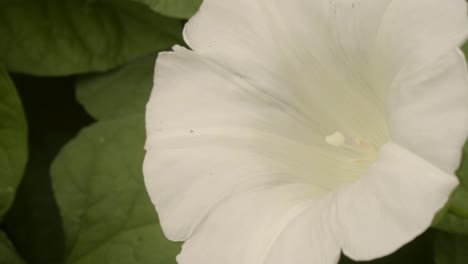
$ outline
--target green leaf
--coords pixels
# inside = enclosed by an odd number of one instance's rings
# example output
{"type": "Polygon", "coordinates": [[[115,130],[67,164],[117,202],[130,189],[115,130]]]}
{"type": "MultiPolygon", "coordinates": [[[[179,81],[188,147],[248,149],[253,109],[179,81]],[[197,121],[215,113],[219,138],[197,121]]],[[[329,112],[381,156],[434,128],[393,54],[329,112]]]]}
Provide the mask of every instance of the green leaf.
{"type": "Polygon", "coordinates": [[[155,56],[152,55],[105,74],[97,74],[79,79],[77,86],[77,99],[92,116],[101,121],[82,131],[78,137],[67,145],[56,159],[52,168],[54,187],[63,218],[67,243],[67,263],[159,263],[164,264],[175,263],[175,256],[181,250],[179,245],[167,241],[159,225],[154,208],[149,199],[143,182],[142,167],[144,153],[143,148],[145,139],[143,114],[152,88],[155,56]]]}
{"type": "Polygon", "coordinates": [[[146,104],[150,95],[153,83],[153,73],[156,56],[150,56],[136,61],[121,68],[102,75],[94,75],[80,79],[77,84],[77,99],[93,117],[99,120],[104,119],[108,119],[135,113],[144,113],[146,104]]]}
{"type": "Polygon", "coordinates": [[[0,230],[0,264],[22,264],[24,263],[22,259],[17,254],[14,247],[4,232],[0,230]]]}
{"type": "Polygon", "coordinates": [[[152,12],[148,7],[136,2],[124,0],[4,0],[0,2],[0,34],[2,38],[0,45],[0,61],[4,62],[9,70],[37,75],[65,75],[108,70],[135,58],[168,48],[174,44],[182,42],[181,37],[181,21],[164,17],[152,12]]]}
{"type": "Polygon", "coordinates": [[[65,232],[67,257],[65,263],[93,264],[98,263],[126,263],[159,263],[164,264],[175,263],[175,256],[180,249],[179,245],[166,240],[159,225],[154,208],[150,201],[145,189],[141,168],[144,155],[143,147],[145,139],[143,115],[133,115],[123,118],[99,122],[83,130],[77,137],[64,147],[53,164],[51,170],[54,190],[62,215],[65,232]]]}
{"type": "Polygon", "coordinates": [[[0,66],[0,221],[8,210],[14,198],[16,190],[22,177],[27,158],[27,126],[21,102],[19,98],[15,87],[4,68],[0,66]]]}
{"type": "Polygon", "coordinates": [[[451,198],[451,202],[450,211],[456,214],[457,215],[468,219],[468,186],[465,185],[467,184],[462,183],[461,184],[454,192],[451,198]]]}
{"type": "Polygon", "coordinates": [[[438,223],[437,222],[436,228],[442,230],[453,233],[463,234],[468,235],[468,218],[464,218],[450,212],[449,212],[444,215],[444,216],[442,220],[438,223]]]}
{"type": "Polygon", "coordinates": [[[198,7],[199,8],[203,0],[134,0],[136,1],[144,3],[151,7],[154,10],[159,13],[163,14],[167,16],[179,18],[189,18],[198,11],[198,7]]]}
{"type": "Polygon", "coordinates": [[[464,264],[468,263],[468,236],[459,235],[455,234],[451,234],[443,232],[438,232],[434,243],[435,257],[435,264],[464,264]]]}

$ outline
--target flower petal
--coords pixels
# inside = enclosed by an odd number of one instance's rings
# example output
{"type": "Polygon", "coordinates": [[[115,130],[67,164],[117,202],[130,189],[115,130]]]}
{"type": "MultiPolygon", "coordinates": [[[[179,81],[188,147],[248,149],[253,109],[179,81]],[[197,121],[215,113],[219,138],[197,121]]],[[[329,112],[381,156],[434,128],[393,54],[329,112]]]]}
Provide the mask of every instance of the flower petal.
{"type": "MultiPolygon", "coordinates": [[[[365,84],[359,73],[360,69],[347,60],[352,48],[343,50],[336,25],[341,22],[336,16],[336,12],[347,11],[351,6],[351,2],[338,4],[333,1],[279,1],[243,0],[239,1],[217,0],[206,0],[196,15],[190,20],[185,29],[186,40],[195,51],[218,62],[234,72],[259,89],[280,98],[303,114],[312,125],[314,133],[318,133],[322,138],[336,131],[351,137],[364,137],[377,144],[385,142],[387,138],[384,120],[384,105],[365,84]]],[[[372,17],[375,9],[384,9],[385,5],[380,5],[364,12],[372,17]]],[[[366,21],[365,25],[375,25],[377,21],[366,21]]],[[[363,54],[355,54],[352,58],[361,58],[363,54]]]]}
{"type": "MultiPolygon", "coordinates": [[[[174,135],[175,130],[179,136],[191,136],[197,132],[194,128],[205,127],[216,129],[230,127],[249,128],[253,127],[262,131],[272,131],[292,140],[309,142],[311,137],[307,132],[310,128],[305,127],[303,123],[303,117],[280,98],[276,97],[269,93],[259,90],[231,72],[191,51],[175,46],[175,52],[160,53],[156,65],[154,81],[154,88],[149,102],[147,106],[147,128],[150,135],[164,133],[174,135]]],[[[152,144],[154,137],[148,138],[148,144],[152,144]]]]}
{"type": "Polygon", "coordinates": [[[355,260],[369,260],[384,256],[391,253],[423,232],[429,227],[434,216],[441,207],[446,203],[451,192],[456,186],[458,182],[456,177],[446,173],[411,152],[396,144],[389,142],[381,148],[378,159],[371,166],[366,173],[360,180],[336,193],[336,221],[334,225],[334,232],[340,242],[344,253],[355,260]]]}
{"type": "MultiPolygon", "coordinates": [[[[194,50],[218,61],[256,84],[268,83],[269,79],[278,77],[284,81],[284,74],[292,74],[284,68],[299,70],[305,75],[313,74],[316,67],[329,68],[336,73],[340,64],[345,65],[346,70],[355,71],[368,65],[374,74],[376,65],[380,71],[392,72],[389,82],[396,73],[420,66],[435,60],[450,50],[460,45],[468,35],[468,27],[467,6],[465,0],[319,0],[315,1],[299,0],[287,1],[241,0],[237,1],[221,0],[205,0],[198,13],[190,20],[185,29],[185,39],[194,50]]],[[[386,87],[374,87],[381,90],[386,87]]]]}
{"type": "Polygon", "coordinates": [[[431,64],[451,51],[461,46],[468,36],[468,27],[467,4],[465,0],[393,0],[387,9],[380,23],[380,28],[377,37],[376,46],[387,66],[384,70],[389,72],[390,81],[410,75],[429,64],[431,64]]]}
{"type": "Polygon", "coordinates": [[[197,14],[190,20],[185,29],[185,38],[193,50],[215,61],[231,70],[259,89],[281,99],[306,117],[322,137],[338,131],[350,137],[363,137],[377,145],[383,144],[388,138],[384,117],[387,91],[395,78],[401,78],[436,60],[460,44],[468,34],[468,20],[465,0],[333,0],[306,1],[302,0],[285,1],[243,0],[236,1],[224,0],[206,0],[197,14]]]}
{"type": "Polygon", "coordinates": [[[390,107],[389,112],[390,132],[394,141],[406,147],[447,172],[453,174],[457,168],[461,159],[462,147],[468,135],[468,72],[464,55],[457,49],[405,80],[396,83],[390,94],[390,107]]]}
{"type": "Polygon", "coordinates": [[[337,264],[341,253],[340,245],[336,240],[331,230],[331,226],[330,211],[331,207],[330,196],[327,196],[303,211],[292,221],[288,225],[280,234],[271,248],[264,264],[282,264],[286,263],[303,264],[337,264]]]}
{"type": "Polygon", "coordinates": [[[144,174],[148,192],[159,214],[161,223],[166,234],[170,239],[180,241],[188,239],[213,209],[219,207],[233,195],[274,183],[313,183],[317,188],[328,190],[351,181],[361,173],[345,162],[340,162],[340,156],[331,150],[322,138],[316,138],[311,128],[305,127],[299,116],[284,103],[252,87],[228,71],[190,51],[178,48],[176,52],[161,54],[156,65],[155,87],[147,108],[147,152],[144,165],[144,174]],[[327,146],[323,150],[320,144],[327,146]]]}
{"type": "MultiPolygon", "coordinates": [[[[179,264],[196,264],[200,263],[209,264],[240,264],[263,263],[272,245],[284,228],[306,208],[310,205],[310,193],[314,190],[313,186],[298,184],[280,184],[267,186],[263,188],[237,195],[228,201],[221,207],[208,216],[206,220],[197,233],[184,244],[182,252],[177,259],[179,264]]],[[[340,248],[335,244],[335,251],[340,248]]]]}

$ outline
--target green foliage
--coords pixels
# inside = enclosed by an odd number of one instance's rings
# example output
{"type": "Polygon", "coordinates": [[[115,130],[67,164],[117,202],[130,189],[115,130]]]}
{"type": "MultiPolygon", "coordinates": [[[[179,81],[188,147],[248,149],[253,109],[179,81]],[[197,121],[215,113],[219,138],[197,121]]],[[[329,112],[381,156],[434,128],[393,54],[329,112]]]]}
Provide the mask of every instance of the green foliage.
{"type": "Polygon", "coordinates": [[[198,9],[203,0],[135,0],[146,4],[151,7],[154,11],[171,17],[182,18],[190,18],[198,9]]]}
{"type": "Polygon", "coordinates": [[[148,56],[125,66],[119,69],[106,74],[90,76],[79,80],[77,84],[77,99],[94,118],[99,119],[107,119],[133,113],[143,113],[152,88],[154,67],[156,56],[148,56]]]}
{"type": "Polygon", "coordinates": [[[436,228],[449,232],[468,235],[468,218],[464,218],[457,215],[451,212],[447,212],[444,216],[442,220],[436,226],[436,228]]]}
{"type": "Polygon", "coordinates": [[[468,263],[468,236],[459,235],[455,234],[451,234],[443,232],[439,232],[436,236],[434,244],[435,244],[435,264],[464,264],[468,263]]]}
{"type": "Polygon", "coordinates": [[[19,98],[15,87],[4,68],[0,66],[0,221],[9,208],[15,196],[16,189],[20,182],[26,162],[27,156],[27,126],[21,102],[19,98]]]}
{"type": "Polygon", "coordinates": [[[52,173],[53,185],[63,220],[65,232],[67,257],[65,263],[159,263],[163,264],[174,262],[175,255],[179,250],[179,246],[166,240],[160,228],[154,208],[149,199],[145,190],[141,169],[144,153],[143,147],[145,138],[143,116],[138,114],[126,117],[107,121],[99,122],[92,126],[85,129],[61,151],[52,166],[52,173]]]}
{"type": "Polygon", "coordinates": [[[145,133],[143,111],[151,90],[154,61],[154,55],[137,61],[120,69],[98,76],[87,77],[78,82],[77,91],[78,99],[91,114],[100,121],[85,129],[62,150],[53,164],[52,169],[53,185],[62,216],[65,230],[67,263],[159,263],[164,264],[175,263],[175,256],[180,250],[180,246],[167,240],[162,232],[153,206],[149,199],[143,182],[142,165],[144,154],[145,133]]]}
{"type": "Polygon", "coordinates": [[[181,42],[181,22],[177,20],[166,18],[152,12],[144,5],[127,0],[2,0],[0,4],[0,34],[2,38],[0,45],[0,59],[10,71],[21,72],[37,75],[66,75],[96,71],[104,71],[143,55],[168,48],[174,44],[181,42]]]}
{"type": "Polygon", "coordinates": [[[14,247],[4,232],[0,231],[0,264],[21,264],[25,263],[23,261],[17,254],[14,247]]]}

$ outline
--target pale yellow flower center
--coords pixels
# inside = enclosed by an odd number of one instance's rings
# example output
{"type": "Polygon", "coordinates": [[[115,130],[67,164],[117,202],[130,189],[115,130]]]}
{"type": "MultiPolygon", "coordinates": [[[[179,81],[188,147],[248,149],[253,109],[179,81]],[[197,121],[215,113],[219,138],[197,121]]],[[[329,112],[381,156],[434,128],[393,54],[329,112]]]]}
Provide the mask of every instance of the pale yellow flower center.
{"type": "Polygon", "coordinates": [[[325,138],[325,141],[330,145],[348,153],[352,157],[351,161],[356,162],[363,163],[361,162],[370,163],[376,159],[379,147],[363,138],[359,137],[355,137],[354,139],[346,138],[342,133],[338,131],[330,135],[325,138]]]}

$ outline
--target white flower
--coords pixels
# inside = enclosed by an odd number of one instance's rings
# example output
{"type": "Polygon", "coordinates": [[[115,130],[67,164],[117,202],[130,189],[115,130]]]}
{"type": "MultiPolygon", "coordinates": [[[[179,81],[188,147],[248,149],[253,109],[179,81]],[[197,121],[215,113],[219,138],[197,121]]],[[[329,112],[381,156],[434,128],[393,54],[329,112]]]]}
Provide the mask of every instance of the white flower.
{"type": "Polygon", "coordinates": [[[468,134],[468,77],[465,59],[458,48],[468,35],[467,6],[463,0],[206,0],[200,10],[185,28],[185,39],[193,51],[178,47],[172,52],[160,54],[156,64],[155,85],[147,110],[147,153],[144,166],[146,186],[159,214],[163,229],[169,240],[186,241],[177,261],[181,264],[321,264],[337,263],[341,252],[356,260],[368,260],[390,254],[428,228],[435,214],[446,202],[458,181],[453,174],[459,162],[462,146],[468,134]]]}

